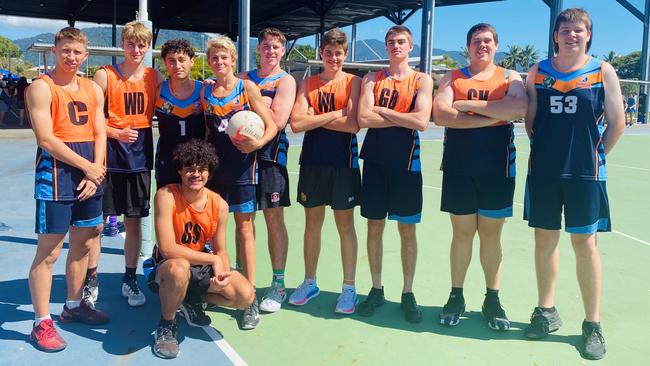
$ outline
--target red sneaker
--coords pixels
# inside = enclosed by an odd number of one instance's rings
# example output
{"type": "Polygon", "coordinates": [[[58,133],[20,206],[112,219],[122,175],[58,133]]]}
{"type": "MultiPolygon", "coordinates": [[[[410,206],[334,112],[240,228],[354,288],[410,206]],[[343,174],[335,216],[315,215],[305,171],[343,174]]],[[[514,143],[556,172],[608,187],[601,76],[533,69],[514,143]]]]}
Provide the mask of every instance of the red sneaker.
{"type": "Polygon", "coordinates": [[[98,325],[107,323],[109,319],[108,315],[104,312],[97,310],[92,306],[88,304],[87,300],[82,300],[79,307],[72,309],[70,309],[65,305],[58,321],[63,323],[76,322],[93,325],[98,325]]]}
{"type": "Polygon", "coordinates": [[[47,319],[40,322],[39,326],[34,326],[30,335],[30,340],[34,345],[38,349],[45,352],[57,352],[66,348],[67,344],[64,339],[60,336],[55,328],[51,319],[47,319]]]}

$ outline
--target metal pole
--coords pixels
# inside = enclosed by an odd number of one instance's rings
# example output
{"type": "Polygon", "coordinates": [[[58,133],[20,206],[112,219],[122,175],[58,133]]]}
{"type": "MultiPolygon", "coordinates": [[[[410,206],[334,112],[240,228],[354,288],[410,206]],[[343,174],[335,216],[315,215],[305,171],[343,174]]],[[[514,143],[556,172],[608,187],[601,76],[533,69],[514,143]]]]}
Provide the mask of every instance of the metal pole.
{"type": "Polygon", "coordinates": [[[548,55],[549,58],[554,55],[554,49],[553,32],[555,20],[558,15],[561,11],[563,6],[562,0],[545,0],[547,3],[550,9],[549,34],[548,55]]]}
{"type": "MultiPolygon", "coordinates": [[[[148,4],[147,0],[139,0],[139,4],[138,21],[147,27],[153,34],[153,29],[152,22],[148,18],[148,4]]],[[[152,50],[153,44],[151,44],[146,54],[144,60],[144,66],[152,67],[153,63],[152,50]]]]}
{"type": "MultiPolygon", "coordinates": [[[[112,31],[112,46],[115,47],[117,46],[117,40],[116,36],[117,32],[117,0],[113,0],[113,10],[112,31]]],[[[112,56],[112,64],[116,64],[116,56],[112,56]]]]}
{"type": "Polygon", "coordinates": [[[435,7],[434,0],[422,0],[422,14],[421,37],[420,67],[420,71],[427,74],[431,74],[432,62],[432,46],[433,24],[434,9],[435,7]]]}
{"type": "Polygon", "coordinates": [[[249,63],[250,57],[249,53],[250,43],[250,0],[239,0],[238,30],[239,38],[238,46],[239,50],[238,55],[238,72],[249,71],[249,63]]]}
{"type": "Polygon", "coordinates": [[[351,62],[355,62],[356,60],[356,38],[357,32],[356,23],[352,25],[352,29],[350,46],[351,58],[351,62]]]}
{"type": "Polygon", "coordinates": [[[202,33],[201,35],[202,43],[202,50],[203,54],[202,59],[202,80],[205,80],[205,66],[206,60],[207,58],[205,53],[206,49],[205,39],[206,35],[202,33]]]}
{"type": "MultiPolygon", "coordinates": [[[[649,50],[650,46],[650,0],[645,0],[645,8],[643,26],[643,41],[641,61],[641,80],[645,81],[649,81],[650,65],[650,54],[649,50]]],[[[639,103],[637,104],[638,112],[637,121],[641,123],[647,123],[647,118],[650,107],[650,104],[648,100],[648,86],[643,83],[640,87],[639,103]],[[640,103],[642,98],[644,103],[640,103]]]]}

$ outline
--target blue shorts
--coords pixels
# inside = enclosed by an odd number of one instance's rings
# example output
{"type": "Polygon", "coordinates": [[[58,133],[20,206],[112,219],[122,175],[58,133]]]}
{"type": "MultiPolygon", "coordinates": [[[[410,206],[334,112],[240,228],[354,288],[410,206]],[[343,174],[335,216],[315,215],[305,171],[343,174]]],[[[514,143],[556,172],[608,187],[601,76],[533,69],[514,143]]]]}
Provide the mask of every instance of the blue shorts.
{"type": "Polygon", "coordinates": [[[58,201],[36,200],[35,227],[35,233],[40,234],[64,234],[68,232],[70,226],[81,227],[94,227],[103,223],[102,208],[102,196],[100,195],[82,201],[58,201]]]}
{"type": "Polygon", "coordinates": [[[511,217],[515,184],[515,179],[502,176],[484,176],[476,177],[459,175],[445,172],[443,175],[441,199],[441,211],[456,215],[461,215],[478,214],[485,217],[496,219],[511,217]]]}
{"type": "Polygon", "coordinates": [[[534,177],[528,176],[526,185],[524,217],[530,227],[540,228],[550,230],[561,230],[562,211],[564,210],[565,226],[565,231],[574,234],[592,234],[596,232],[611,232],[611,224],[608,199],[605,181],[592,181],[553,179],[534,177]]]}
{"type": "Polygon", "coordinates": [[[252,184],[248,184],[246,185],[229,185],[223,186],[213,185],[213,190],[221,196],[229,205],[229,212],[246,213],[252,213],[256,211],[257,205],[256,196],[257,194],[256,189],[256,185],[252,184]]]}
{"type": "Polygon", "coordinates": [[[422,203],[423,199],[422,192],[422,175],[420,171],[406,171],[401,169],[372,163],[366,161],[363,165],[361,196],[361,215],[367,219],[376,220],[382,220],[386,218],[405,224],[416,224],[421,221],[422,203]]]}

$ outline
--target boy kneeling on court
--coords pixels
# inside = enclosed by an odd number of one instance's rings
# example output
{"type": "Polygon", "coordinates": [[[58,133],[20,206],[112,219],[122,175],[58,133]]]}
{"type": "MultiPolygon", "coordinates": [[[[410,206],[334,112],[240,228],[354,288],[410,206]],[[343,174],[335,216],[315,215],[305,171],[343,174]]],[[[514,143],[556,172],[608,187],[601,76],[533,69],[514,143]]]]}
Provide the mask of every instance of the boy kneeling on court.
{"type": "Polygon", "coordinates": [[[145,271],[152,291],[159,293],[161,305],[161,319],[155,333],[154,353],[161,358],[173,358],[178,355],[179,345],[176,336],[176,312],[179,307],[191,326],[209,325],[209,319],[203,312],[202,301],[221,306],[245,309],[253,302],[254,292],[252,285],[238,272],[231,272],[226,246],[226,226],[229,206],[220,196],[205,187],[206,182],[218,164],[218,159],[211,145],[203,141],[194,139],[177,147],[172,156],[181,178],[181,183],[166,185],[157,191],[154,199],[157,245],[154,249],[153,258],[147,261],[145,271]],[[197,317],[207,321],[196,321],[197,317]]]}

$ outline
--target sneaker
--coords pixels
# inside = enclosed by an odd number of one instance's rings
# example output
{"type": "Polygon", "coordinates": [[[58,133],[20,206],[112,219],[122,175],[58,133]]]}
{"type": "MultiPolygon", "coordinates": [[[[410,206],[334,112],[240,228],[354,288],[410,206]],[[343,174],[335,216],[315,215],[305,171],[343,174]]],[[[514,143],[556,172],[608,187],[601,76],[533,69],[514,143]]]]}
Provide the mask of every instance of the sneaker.
{"type": "Polygon", "coordinates": [[[450,326],[457,326],[460,322],[460,318],[465,311],[465,302],[463,297],[460,298],[453,294],[451,294],[447,302],[444,306],[439,316],[440,322],[441,325],[450,326]]]}
{"type": "Polygon", "coordinates": [[[403,314],[406,320],[412,323],[418,323],[422,321],[422,313],[420,308],[417,304],[413,292],[403,293],[401,297],[401,302],[400,306],[403,314]]]}
{"type": "Polygon", "coordinates": [[[128,299],[128,304],[133,307],[141,306],[145,304],[146,300],[144,295],[139,288],[136,280],[134,278],[122,283],[122,287],[121,292],[123,297],[128,299]]]}
{"type": "Polygon", "coordinates": [[[343,289],[341,294],[338,298],[335,310],[336,313],[345,314],[351,314],[355,312],[356,306],[359,302],[358,296],[354,287],[347,287],[343,289]]]}
{"type": "Polygon", "coordinates": [[[95,309],[93,305],[86,300],[82,299],[79,307],[70,310],[65,304],[63,310],[59,318],[59,322],[63,323],[76,322],[93,325],[99,325],[109,323],[109,316],[104,312],[95,309]]]}
{"type": "Polygon", "coordinates": [[[602,334],[602,329],[599,323],[595,323],[583,321],[582,326],[582,337],[584,344],[582,351],[583,357],[592,360],[597,360],[602,359],[605,355],[606,351],[604,338],[602,334]]]}
{"type": "Polygon", "coordinates": [[[93,305],[97,302],[98,296],[98,288],[99,284],[97,276],[88,276],[85,280],[83,290],[83,295],[82,293],[83,298],[93,305]]]}
{"type": "Polygon", "coordinates": [[[58,333],[51,319],[47,319],[40,322],[38,326],[34,325],[29,338],[31,343],[38,349],[45,352],[57,352],[66,348],[67,344],[63,338],[58,333]]]}
{"type": "Polygon", "coordinates": [[[211,318],[205,314],[204,307],[204,303],[200,302],[195,304],[191,304],[184,300],[180,306],[180,314],[185,318],[188,325],[195,327],[200,327],[209,326],[211,323],[211,318]]]}
{"type": "Polygon", "coordinates": [[[366,298],[363,302],[359,304],[358,310],[358,314],[362,316],[372,316],[375,312],[376,308],[382,306],[385,302],[384,291],[383,287],[379,289],[372,287],[369,293],[366,298]]]}
{"type": "Polygon", "coordinates": [[[257,297],[255,297],[253,303],[247,308],[242,312],[241,327],[242,329],[247,330],[255,329],[259,324],[261,320],[259,312],[259,305],[257,297]]]}
{"type": "Polygon", "coordinates": [[[545,337],[550,333],[554,332],[560,328],[562,324],[559,314],[555,308],[550,311],[546,311],[539,307],[535,307],[530,320],[530,325],[525,330],[525,336],[528,338],[537,339],[545,337]]]}
{"type": "Polygon", "coordinates": [[[153,351],[156,356],[166,359],[169,359],[177,357],[179,353],[179,344],[176,338],[176,330],[177,326],[175,321],[167,326],[159,325],[154,334],[154,344],[153,351]]]}
{"type": "Polygon", "coordinates": [[[286,290],[284,287],[280,287],[276,282],[273,282],[267,292],[263,297],[259,307],[261,311],[267,312],[271,313],[280,310],[282,303],[286,300],[287,296],[286,290]]]}
{"type": "Polygon", "coordinates": [[[510,322],[506,315],[504,310],[502,307],[498,298],[495,300],[489,300],[486,298],[483,304],[482,309],[482,314],[487,323],[488,327],[493,330],[498,331],[504,331],[509,330],[510,326],[510,322]]]}
{"type": "Polygon", "coordinates": [[[289,298],[288,302],[293,305],[300,306],[304,305],[311,299],[319,295],[320,291],[317,285],[315,280],[304,280],[294,291],[289,298]]]}

